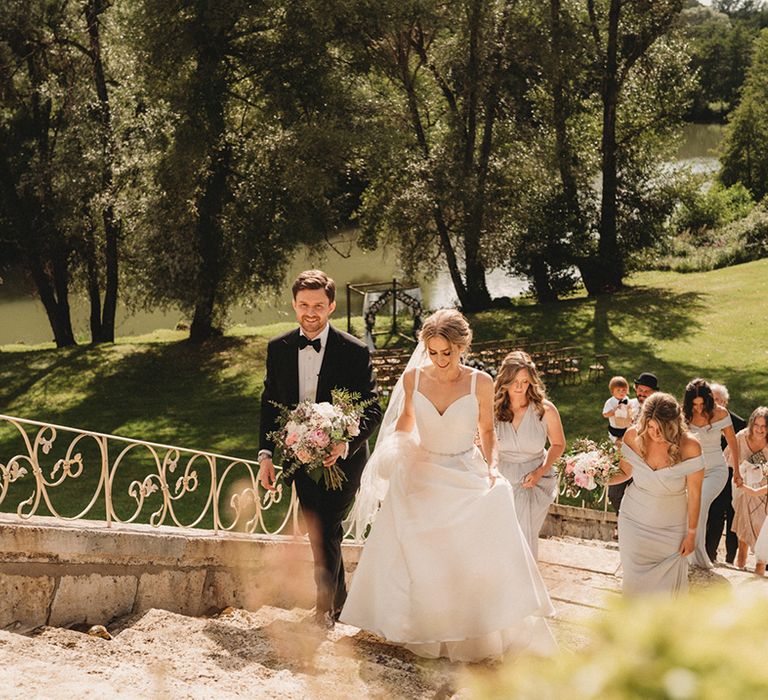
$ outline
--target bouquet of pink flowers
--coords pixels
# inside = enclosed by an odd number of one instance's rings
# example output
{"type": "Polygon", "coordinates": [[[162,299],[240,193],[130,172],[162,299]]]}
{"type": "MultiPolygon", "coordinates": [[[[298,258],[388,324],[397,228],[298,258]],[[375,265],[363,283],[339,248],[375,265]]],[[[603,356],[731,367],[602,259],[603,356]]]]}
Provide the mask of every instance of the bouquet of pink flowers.
{"type": "Polygon", "coordinates": [[[269,435],[284,458],[283,475],[288,476],[303,468],[309,476],[318,482],[322,475],[327,489],[341,489],[346,476],[337,464],[325,468],[323,463],[336,444],[350,442],[360,431],[360,420],[364,410],[370,402],[359,402],[359,395],[345,390],[333,389],[331,403],[326,402],[314,403],[308,400],[302,401],[292,410],[280,405],[279,429],[269,435]]]}
{"type": "Polygon", "coordinates": [[[575,496],[583,489],[591,492],[598,486],[605,487],[611,477],[619,472],[620,454],[612,444],[606,441],[599,444],[589,439],[580,439],[575,441],[569,453],[560,458],[555,465],[558,472],[563,494],[570,496],[575,496]]]}

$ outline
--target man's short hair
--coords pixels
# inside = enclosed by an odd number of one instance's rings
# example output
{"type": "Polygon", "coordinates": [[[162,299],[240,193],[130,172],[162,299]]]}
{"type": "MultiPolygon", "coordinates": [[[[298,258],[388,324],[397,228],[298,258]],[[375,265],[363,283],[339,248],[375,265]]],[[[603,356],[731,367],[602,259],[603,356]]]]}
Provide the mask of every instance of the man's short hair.
{"type": "Polygon", "coordinates": [[[325,291],[330,303],[335,301],[336,286],[334,280],[321,270],[314,269],[301,272],[292,285],[292,296],[295,299],[298,292],[302,290],[315,290],[320,289],[325,291]]]}

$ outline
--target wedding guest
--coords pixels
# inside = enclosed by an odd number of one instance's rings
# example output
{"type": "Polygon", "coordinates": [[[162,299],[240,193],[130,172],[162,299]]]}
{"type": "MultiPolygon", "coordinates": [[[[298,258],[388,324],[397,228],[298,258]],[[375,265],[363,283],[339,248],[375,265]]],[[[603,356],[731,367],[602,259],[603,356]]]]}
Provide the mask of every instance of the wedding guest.
{"type": "Polygon", "coordinates": [[[622,438],[627,428],[632,424],[633,409],[637,402],[630,403],[628,396],[629,388],[629,382],[622,376],[613,376],[609,382],[609,389],[611,396],[604,404],[602,415],[609,420],[608,431],[610,440],[614,443],[622,438]]]}
{"type": "Polygon", "coordinates": [[[382,419],[376,384],[368,347],[356,338],[333,327],[328,320],[335,309],[335,282],[320,270],[309,270],[299,274],[292,287],[293,307],[299,327],[269,341],[267,348],[266,373],[261,401],[260,447],[258,455],[260,484],[265,489],[276,490],[276,473],[272,458],[275,445],[271,435],[278,427],[279,405],[293,408],[302,400],[330,402],[332,388],[343,388],[359,394],[367,404],[360,425],[360,432],[351,442],[335,444],[324,466],[338,463],[346,478],[341,490],[327,490],[322,479],[318,483],[300,469],[291,476],[307,526],[314,564],[314,577],[317,588],[315,623],[328,630],[334,626],[347,595],[341,548],[343,534],[342,521],[354,500],[368,455],[367,439],[382,419]]]}
{"type": "MultiPolygon", "coordinates": [[[[709,509],[716,496],[721,492],[728,478],[728,466],[725,460],[721,446],[721,437],[725,437],[728,445],[731,449],[732,466],[736,466],[738,452],[732,423],[729,413],[724,407],[717,405],[709,383],[698,377],[687,384],[683,404],[683,411],[690,430],[701,441],[705,470],[701,493],[701,508],[697,533],[695,550],[690,557],[690,564],[702,568],[712,568],[713,565],[706,551],[706,528],[709,509]]],[[[740,478],[734,469],[734,477],[736,485],[740,485],[740,478]]]]}
{"type": "MultiPolygon", "coordinates": [[[[650,372],[641,372],[633,382],[636,398],[634,399],[633,410],[636,417],[639,416],[640,410],[645,400],[655,392],[659,390],[659,384],[657,376],[650,372]]],[[[632,481],[631,480],[609,487],[608,492],[609,501],[617,514],[619,515],[622,499],[626,489],[632,481]]]]}
{"type": "Polygon", "coordinates": [[[546,398],[545,388],[531,357],[523,351],[513,351],[504,358],[495,382],[494,413],[499,453],[499,469],[512,485],[517,516],[534,558],[538,558],[538,536],[557,491],[557,479],[553,464],[563,453],[566,443],[561,419],[555,405],[546,398]]]}
{"type": "MultiPolygon", "coordinates": [[[[768,561],[768,518],[766,518],[761,529],[754,547],[755,556],[758,562],[764,562],[768,561]]],[[[764,576],[764,570],[762,572],[764,576]]]]}
{"type": "MultiPolygon", "coordinates": [[[[738,538],[732,530],[734,511],[732,501],[732,471],[729,466],[729,476],[723,489],[710,506],[707,523],[706,536],[706,548],[708,556],[713,563],[717,561],[717,551],[725,528],[725,562],[733,565],[738,547],[738,538]]],[[[729,398],[728,389],[724,385],[717,383],[711,383],[710,387],[715,398],[715,402],[728,410],[736,433],[747,427],[747,422],[728,408],[729,398]]],[[[721,435],[721,448],[725,451],[727,444],[725,437],[721,435]]]]}
{"type": "MultiPolygon", "coordinates": [[[[734,491],[733,504],[735,512],[732,529],[738,538],[738,553],[736,563],[739,569],[745,569],[748,549],[754,549],[758,537],[768,512],[768,482],[764,470],[768,462],[768,438],[767,431],[768,408],[762,406],[755,409],[749,418],[747,428],[740,431],[736,436],[738,455],[734,461],[739,471],[741,486],[734,491]]],[[[765,575],[766,559],[758,557],[755,573],[765,575]]],[[[730,456],[728,447],[725,452],[726,460],[730,456]]]]}
{"type": "Polygon", "coordinates": [[[622,446],[621,473],[611,478],[613,484],[633,477],[633,482],[626,490],[619,518],[619,547],[623,576],[623,590],[626,596],[662,592],[677,594],[687,589],[688,556],[694,549],[699,516],[704,463],[700,444],[686,429],[680,405],[672,395],[659,392],[645,399],[636,425],[626,431],[622,446]]]}

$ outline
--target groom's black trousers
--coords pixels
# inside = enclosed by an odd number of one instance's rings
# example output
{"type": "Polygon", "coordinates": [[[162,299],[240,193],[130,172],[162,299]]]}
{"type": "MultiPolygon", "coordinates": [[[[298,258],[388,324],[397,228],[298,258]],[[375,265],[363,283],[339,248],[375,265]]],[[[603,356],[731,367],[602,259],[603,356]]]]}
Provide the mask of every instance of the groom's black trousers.
{"type": "Polygon", "coordinates": [[[359,473],[344,483],[343,489],[337,491],[325,489],[322,481],[318,485],[302,471],[298,471],[294,481],[304,517],[307,525],[314,563],[314,577],[317,589],[316,608],[317,613],[328,612],[332,614],[339,612],[345,601],[347,593],[341,547],[343,536],[342,522],[352,504],[359,485],[360,477],[359,473]]]}

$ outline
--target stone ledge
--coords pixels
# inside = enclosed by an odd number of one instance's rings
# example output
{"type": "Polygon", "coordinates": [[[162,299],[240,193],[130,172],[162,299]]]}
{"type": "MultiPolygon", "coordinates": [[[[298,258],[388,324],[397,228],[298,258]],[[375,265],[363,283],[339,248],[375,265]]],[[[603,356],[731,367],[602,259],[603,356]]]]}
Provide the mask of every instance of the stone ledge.
{"type": "MultiPolygon", "coordinates": [[[[114,525],[92,521],[63,521],[39,515],[24,521],[13,514],[0,514],[0,627],[26,631],[42,625],[105,624],[115,617],[156,607],[193,616],[214,608],[233,606],[256,609],[272,598],[287,604],[310,607],[313,601],[311,552],[306,537],[251,535],[120,524],[114,525]],[[280,576],[269,575],[279,569],[280,576]]],[[[352,567],[357,562],[359,546],[345,547],[345,556],[352,567]]]]}
{"type": "MultiPolygon", "coordinates": [[[[307,538],[177,529],[166,526],[112,524],[87,520],[65,521],[39,515],[24,521],[8,513],[0,515],[0,627],[26,631],[42,625],[105,624],[116,616],[157,608],[194,615],[231,606],[255,610],[266,603],[288,607],[311,607],[314,600],[311,552],[307,538]]],[[[610,539],[616,519],[614,514],[553,504],[542,534],[610,539]]],[[[353,572],[363,547],[360,543],[345,542],[343,546],[346,571],[353,572]]]]}
{"type": "Polygon", "coordinates": [[[606,541],[611,541],[617,522],[617,514],[611,511],[605,511],[558,504],[553,504],[550,509],[541,532],[541,537],[555,537],[570,536],[585,539],[594,539],[606,541]]]}
{"type": "Polygon", "coordinates": [[[217,533],[201,530],[185,530],[164,526],[114,524],[110,527],[105,522],[84,520],[64,521],[39,515],[24,521],[12,514],[2,513],[0,517],[0,562],[63,562],[84,564],[89,563],[134,564],[178,567],[181,561],[186,566],[227,566],[235,562],[247,561],[256,550],[261,551],[266,547],[307,547],[306,539],[301,537],[232,533],[217,533]]]}

